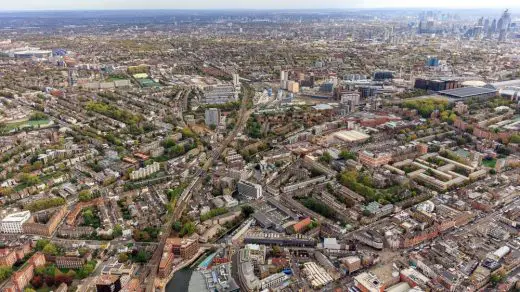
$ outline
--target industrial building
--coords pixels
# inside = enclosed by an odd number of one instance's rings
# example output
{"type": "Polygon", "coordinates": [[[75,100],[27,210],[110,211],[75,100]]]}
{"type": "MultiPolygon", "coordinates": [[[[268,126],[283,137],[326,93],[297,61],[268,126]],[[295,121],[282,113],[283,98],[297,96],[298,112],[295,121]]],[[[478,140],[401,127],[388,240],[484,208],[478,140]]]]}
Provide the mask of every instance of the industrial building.
{"type": "Polygon", "coordinates": [[[485,99],[495,97],[498,95],[498,90],[494,89],[479,87],[461,87],[463,88],[458,88],[439,91],[438,94],[456,99],[472,99],[470,98],[479,99],[485,99]]]}

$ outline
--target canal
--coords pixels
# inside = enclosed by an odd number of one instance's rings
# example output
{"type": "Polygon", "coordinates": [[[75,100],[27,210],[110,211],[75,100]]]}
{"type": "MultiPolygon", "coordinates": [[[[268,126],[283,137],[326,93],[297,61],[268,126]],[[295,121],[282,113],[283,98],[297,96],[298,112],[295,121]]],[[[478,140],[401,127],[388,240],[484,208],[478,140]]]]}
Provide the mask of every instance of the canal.
{"type": "Polygon", "coordinates": [[[178,271],[174,274],[172,278],[167,284],[165,288],[165,292],[185,292],[189,291],[189,285],[192,274],[199,264],[208,260],[211,260],[214,255],[207,256],[213,252],[208,250],[197,258],[194,263],[178,271]]]}
{"type": "Polygon", "coordinates": [[[183,269],[176,272],[166,286],[165,291],[168,292],[187,292],[188,290],[190,279],[193,272],[193,269],[187,267],[183,269]]]}

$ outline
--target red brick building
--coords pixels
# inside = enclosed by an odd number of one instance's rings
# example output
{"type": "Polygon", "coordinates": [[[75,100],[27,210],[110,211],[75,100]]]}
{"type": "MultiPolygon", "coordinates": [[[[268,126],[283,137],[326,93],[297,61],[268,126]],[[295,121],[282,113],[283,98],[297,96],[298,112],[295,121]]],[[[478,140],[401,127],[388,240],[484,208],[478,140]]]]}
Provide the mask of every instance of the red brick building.
{"type": "Polygon", "coordinates": [[[17,260],[16,252],[12,250],[7,249],[3,249],[1,250],[0,251],[0,266],[5,266],[12,267],[17,260]]]}
{"type": "Polygon", "coordinates": [[[311,224],[311,218],[309,217],[306,218],[300,221],[294,225],[293,226],[294,231],[298,233],[302,231],[305,228],[311,224]]]}
{"type": "Polygon", "coordinates": [[[34,276],[34,272],[35,268],[43,266],[46,262],[45,257],[41,252],[38,252],[33,255],[21,269],[13,273],[11,277],[10,282],[4,287],[3,292],[18,292],[23,290],[34,276]]]}

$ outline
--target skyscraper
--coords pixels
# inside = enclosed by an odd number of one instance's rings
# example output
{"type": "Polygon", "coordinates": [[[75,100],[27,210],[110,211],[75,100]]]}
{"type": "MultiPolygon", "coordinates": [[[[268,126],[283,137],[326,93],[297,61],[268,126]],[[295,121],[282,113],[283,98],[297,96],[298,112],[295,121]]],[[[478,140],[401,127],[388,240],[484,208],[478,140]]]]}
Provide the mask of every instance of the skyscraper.
{"type": "Polygon", "coordinates": [[[233,73],[235,74],[232,74],[233,82],[233,84],[236,88],[236,86],[240,86],[240,78],[239,74],[233,73]]]}
{"type": "Polygon", "coordinates": [[[499,42],[505,42],[507,39],[507,34],[509,30],[511,22],[511,15],[508,9],[506,9],[503,13],[497,24],[497,28],[499,31],[499,42]]]}
{"type": "Polygon", "coordinates": [[[283,70],[281,71],[280,72],[280,88],[283,89],[287,89],[288,81],[288,72],[283,70]]]}
{"type": "Polygon", "coordinates": [[[490,27],[490,33],[495,33],[497,28],[497,23],[496,19],[493,19],[492,23],[490,27]]]}

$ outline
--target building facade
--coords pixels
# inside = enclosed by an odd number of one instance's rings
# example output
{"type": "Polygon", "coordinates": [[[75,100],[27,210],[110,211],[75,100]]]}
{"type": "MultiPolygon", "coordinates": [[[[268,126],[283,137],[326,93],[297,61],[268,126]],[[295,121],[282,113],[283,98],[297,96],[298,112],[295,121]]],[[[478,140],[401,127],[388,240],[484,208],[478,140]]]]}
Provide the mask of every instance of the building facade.
{"type": "Polygon", "coordinates": [[[14,213],[9,215],[2,219],[1,224],[1,231],[4,233],[21,233],[23,232],[22,225],[27,221],[28,221],[31,216],[31,215],[30,211],[24,211],[22,212],[14,213]]]}

